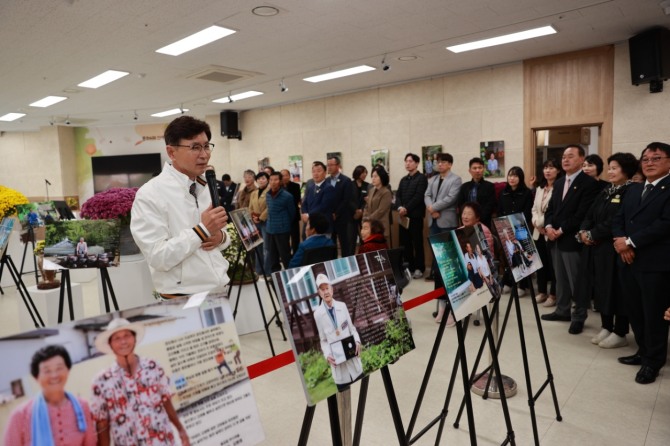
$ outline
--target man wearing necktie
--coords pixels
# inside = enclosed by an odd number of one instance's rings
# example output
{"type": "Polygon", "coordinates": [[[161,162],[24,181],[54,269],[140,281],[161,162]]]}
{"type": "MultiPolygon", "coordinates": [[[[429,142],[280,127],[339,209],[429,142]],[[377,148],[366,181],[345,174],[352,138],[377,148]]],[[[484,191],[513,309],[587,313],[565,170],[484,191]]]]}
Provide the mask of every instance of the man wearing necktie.
{"type": "Polygon", "coordinates": [[[313,183],[308,186],[302,201],[301,216],[302,221],[306,226],[310,213],[319,213],[324,215],[327,219],[329,223],[329,228],[327,232],[330,236],[333,230],[333,213],[335,206],[335,190],[331,184],[331,180],[326,178],[326,165],[320,161],[315,161],[312,165],[312,175],[313,183]]]}
{"type": "Polygon", "coordinates": [[[229,281],[227,274],[228,263],[220,252],[231,243],[225,229],[228,217],[224,207],[212,208],[210,194],[204,176],[214,145],[210,143],[211,133],[208,123],[189,116],[181,116],[170,123],[166,128],[164,136],[167,154],[170,161],[165,163],[161,174],[150,180],[138,190],[131,212],[131,231],[134,239],[147,261],[155,288],[164,298],[169,298],[211,290],[222,290],[229,281]]]}
{"type": "Polygon", "coordinates": [[[574,297],[575,283],[580,266],[580,252],[583,244],[578,243],[575,236],[587,212],[599,191],[598,182],[581,171],[585,156],[584,148],[577,144],[566,147],[562,159],[562,166],[566,175],[556,180],[545,216],[545,226],[555,271],[557,291],[557,304],[554,312],[542,316],[542,320],[557,321],[572,321],[569,330],[570,334],[580,334],[583,330],[584,322],[587,316],[587,308],[578,305],[571,314],[571,303],[574,297]]]}
{"type": "Polygon", "coordinates": [[[620,278],[629,319],[639,349],[634,355],[618,358],[622,364],[641,366],[634,381],[641,384],[652,383],[666,362],[668,343],[668,323],[663,320],[663,313],[670,305],[670,294],[667,288],[667,278],[670,272],[670,170],[670,145],[653,141],[643,150],[640,161],[646,180],[644,184],[632,183],[624,198],[619,211],[613,220],[614,248],[620,256],[620,278]]]}
{"type": "Polygon", "coordinates": [[[333,288],[326,274],[318,274],[316,279],[317,291],[322,301],[321,305],[314,311],[314,319],[318,330],[321,349],[331,367],[332,377],[339,390],[343,390],[351,383],[361,377],[363,373],[362,363],[360,357],[361,342],[360,337],[352,321],[346,303],[334,300],[333,295],[333,288]],[[355,356],[345,360],[333,350],[341,350],[338,343],[351,342],[351,337],[353,337],[355,356]]]}

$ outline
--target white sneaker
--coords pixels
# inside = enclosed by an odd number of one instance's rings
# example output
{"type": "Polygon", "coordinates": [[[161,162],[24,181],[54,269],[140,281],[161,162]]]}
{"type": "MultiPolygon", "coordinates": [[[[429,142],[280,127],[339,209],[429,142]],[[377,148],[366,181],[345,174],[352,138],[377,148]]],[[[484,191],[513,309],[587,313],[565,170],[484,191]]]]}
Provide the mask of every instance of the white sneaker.
{"type": "Polygon", "coordinates": [[[413,279],[419,279],[423,277],[423,272],[417,269],[418,270],[415,270],[412,276],[413,279]]]}
{"type": "Polygon", "coordinates": [[[544,303],[547,299],[547,295],[544,293],[538,293],[535,298],[537,303],[544,303]]]}
{"type": "Polygon", "coordinates": [[[599,345],[601,341],[605,340],[611,333],[610,331],[604,328],[596,335],[596,336],[591,339],[591,343],[596,344],[594,345],[599,345]]]}
{"type": "Polygon", "coordinates": [[[608,349],[615,348],[623,347],[629,345],[625,335],[624,336],[620,336],[613,332],[608,336],[608,337],[599,343],[599,347],[608,349]]]}

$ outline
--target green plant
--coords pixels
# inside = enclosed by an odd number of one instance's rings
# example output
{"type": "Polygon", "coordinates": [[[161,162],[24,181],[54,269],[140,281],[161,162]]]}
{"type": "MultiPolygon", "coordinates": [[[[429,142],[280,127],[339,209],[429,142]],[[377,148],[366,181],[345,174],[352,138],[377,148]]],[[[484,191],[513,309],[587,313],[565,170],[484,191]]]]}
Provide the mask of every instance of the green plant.
{"type": "Polygon", "coordinates": [[[384,366],[394,362],[402,355],[412,350],[414,346],[410,333],[411,333],[409,325],[404,315],[404,311],[400,309],[396,312],[396,317],[386,322],[385,329],[385,337],[383,341],[377,344],[369,345],[364,348],[361,353],[361,360],[363,365],[364,373],[369,374],[384,366]]]}
{"type": "Polygon", "coordinates": [[[320,351],[314,350],[309,350],[299,355],[299,360],[302,372],[308,389],[313,389],[323,381],[331,378],[331,372],[330,367],[326,359],[320,351]]]}
{"type": "Polygon", "coordinates": [[[247,265],[247,269],[243,269],[246,253],[237,231],[232,223],[228,223],[225,229],[230,239],[230,243],[228,247],[222,251],[224,258],[228,261],[229,265],[228,273],[233,283],[243,283],[252,281],[255,279],[255,275],[251,266],[247,265]]]}

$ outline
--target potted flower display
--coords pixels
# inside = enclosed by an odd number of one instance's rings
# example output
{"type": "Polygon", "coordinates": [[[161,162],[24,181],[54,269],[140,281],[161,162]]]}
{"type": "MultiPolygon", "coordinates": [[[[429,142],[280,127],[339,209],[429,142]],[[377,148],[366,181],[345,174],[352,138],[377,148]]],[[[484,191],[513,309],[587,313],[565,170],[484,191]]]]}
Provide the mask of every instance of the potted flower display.
{"type": "MultiPolygon", "coordinates": [[[[6,227],[4,220],[13,216],[16,214],[16,209],[17,205],[29,203],[28,199],[22,193],[4,186],[0,185],[0,223],[4,227],[6,227]]],[[[2,243],[0,246],[0,256],[4,254],[4,249],[6,249],[6,243],[2,243]]]]}
{"type": "Polygon", "coordinates": [[[81,216],[86,219],[119,219],[121,222],[121,240],[120,247],[121,255],[130,255],[139,254],[140,252],[132,237],[129,226],[131,218],[131,210],[138,188],[111,188],[105,191],[97,193],[83,203],[81,207],[81,216]]]}

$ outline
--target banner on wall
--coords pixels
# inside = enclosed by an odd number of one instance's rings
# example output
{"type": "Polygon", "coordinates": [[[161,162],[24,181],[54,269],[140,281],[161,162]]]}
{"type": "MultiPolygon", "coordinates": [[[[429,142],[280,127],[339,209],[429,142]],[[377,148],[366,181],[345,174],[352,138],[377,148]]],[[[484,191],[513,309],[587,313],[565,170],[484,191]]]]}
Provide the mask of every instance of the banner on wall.
{"type": "Polygon", "coordinates": [[[282,300],[282,310],[290,332],[290,338],[308,404],[313,405],[343,389],[353,382],[396,360],[414,348],[414,342],[395,281],[388,253],[383,250],[273,273],[273,278],[282,300]]]}
{"type": "MultiPolygon", "coordinates": [[[[0,388],[12,390],[1,396],[4,404],[0,405],[0,424],[3,438],[14,440],[22,437],[23,424],[18,425],[26,405],[35,405],[43,386],[61,386],[81,401],[95,418],[109,420],[112,439],[128,439],[132,442],[155,441],[147,444],[181,444],[183,438],[170,414],[172,407],[191,445],[256,445],[264,439],[263,432],[228,300],[203,294],[169,301],[60,325],[55,328],[38,330],[0,339],[0,350],[4,356],[13,358],[12,364],[5,368],[0,379],[0,388]],[[43,353],[48,346],[61,346],[73,361],[70,370],[61,369],[61,379],[55,384],[29,375],[31,361],[36,352],[43,353]],[[133,378],[126,373],[128,355],[137,358],[137,371],[133,378]],[[158,405],[165,406],[160,410],[153,410],[158,405]]],[[[56,367],[57,361],[48,363],[47,367],[56,367]]]]}

